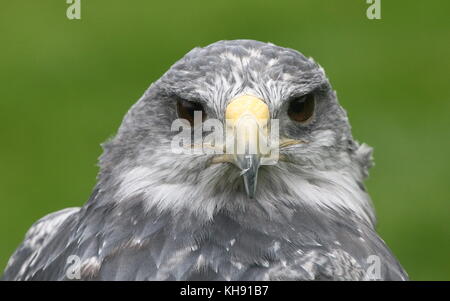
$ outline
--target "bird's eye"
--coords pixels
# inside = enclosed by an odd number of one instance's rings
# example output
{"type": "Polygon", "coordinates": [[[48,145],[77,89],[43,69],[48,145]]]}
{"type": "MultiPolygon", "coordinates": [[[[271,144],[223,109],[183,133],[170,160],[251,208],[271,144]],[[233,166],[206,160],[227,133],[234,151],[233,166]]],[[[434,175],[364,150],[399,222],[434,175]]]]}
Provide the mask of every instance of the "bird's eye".
{"type": "Polygon", "coordinates": [[[185,119],[192,125],[190,126],[194,126],[194,115],[196,111],[197,111],[201,112],[202,120],[202,121],[206,119],[206,114],[203,107],[200,103],[189,101],[182,99],[178,99],[177,102],[177,113],[179,118],[185,119]]]}
{"type": "Polygon", "coordinates": [[[288,112],[288,116],[293,120],[297,122],[305,122],[309,120],[312,116],[314,112],[315,104],[315,98],[313,94],[308,94],[303,96],[292,99],[289,104],[288,112]]]}

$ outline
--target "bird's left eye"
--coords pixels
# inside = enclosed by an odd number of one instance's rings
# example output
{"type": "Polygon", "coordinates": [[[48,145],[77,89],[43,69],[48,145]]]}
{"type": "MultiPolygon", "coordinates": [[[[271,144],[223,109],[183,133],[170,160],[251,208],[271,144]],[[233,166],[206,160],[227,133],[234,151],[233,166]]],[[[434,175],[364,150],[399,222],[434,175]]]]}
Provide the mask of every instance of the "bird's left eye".
{"type": "Polygon", "coordinates": [[[293,120],[297,122],[301,122],[302,123],[308,121],[312,116],[314,112],[315,104],[315,98],[313,94],[308,94],[303,96],[292,99],[289,103],[288,112],[289,117],[293,120]]]}
{"type": "Polygon", "coordinates": [[[178,99],[177,102],[177,113],[179,118],[185,119],[192,125],[190,126],[194,126],[194,115],[196,111],[197,111],[201,112],[202,120],[202,121],[206,119],[206,115],[205,111],[203,107],[200,103],[189,101],[182,99],[178,99]]]}

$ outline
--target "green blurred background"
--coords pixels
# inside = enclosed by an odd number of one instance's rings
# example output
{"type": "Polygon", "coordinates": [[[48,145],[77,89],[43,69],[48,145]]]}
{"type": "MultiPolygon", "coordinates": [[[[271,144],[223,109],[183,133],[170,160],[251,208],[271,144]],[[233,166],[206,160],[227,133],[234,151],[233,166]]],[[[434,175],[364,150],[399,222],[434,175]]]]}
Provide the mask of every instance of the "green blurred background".
{"type": "Polygon", "coordinates": [[[414,280],[450,280],[450,199],[449,195],[450,163],[449,117],[450,107],[450,1],[382,1],[382,20],[367,20],[365,0],[339,1],[312,0],[280,1],[82,1],[82,20],[67,20],[65,0],[15,1],[1,0],[0,11],[0,272],[32,223],[49,212],[72,206],[81,206],[88,198],[95,183],[97,158],[101,153],[100,143],[113,135],[126,111],[141,95],[151,82],[155,81],[177,60],[195,46],[203,46],[221,39],[255,39],[293,48],[315,58],[326,70],[343,106],[347,109],[356,139],[374,147],[376,164],[367,183],[378,213],[380,233],[414,280]]]}

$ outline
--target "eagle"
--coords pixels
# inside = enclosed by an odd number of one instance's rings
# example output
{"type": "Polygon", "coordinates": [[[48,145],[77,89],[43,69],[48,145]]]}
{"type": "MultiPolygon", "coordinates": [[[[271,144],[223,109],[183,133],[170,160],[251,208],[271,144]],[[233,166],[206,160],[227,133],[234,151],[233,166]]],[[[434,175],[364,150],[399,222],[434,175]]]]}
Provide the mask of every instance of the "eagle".
{"type": "Polygon", "coordinates": [[[376,219],[372,201],[363,183],[372,164],[372,148],[353,139],[347,113],[341,106],[323,68],[312,59],[295,50],[253,40],[229,40],[195,48],[178,61],[160,78],[152,84],[126,114],[115,136],[103,144],[96,184],[88,201],[81,208],[71,208],[52,213],[35,222],[26,234],[24,240],[8,261],[3,280],[255,280],[407,280],[408,276],[388,247],[376,232],[376,219]]]}

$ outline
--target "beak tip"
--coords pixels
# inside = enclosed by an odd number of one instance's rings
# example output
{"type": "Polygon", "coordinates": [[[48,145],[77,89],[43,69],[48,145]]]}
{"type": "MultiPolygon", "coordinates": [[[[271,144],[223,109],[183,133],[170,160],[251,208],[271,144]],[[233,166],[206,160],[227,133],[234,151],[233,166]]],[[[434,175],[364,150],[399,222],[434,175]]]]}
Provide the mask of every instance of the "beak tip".
{"type": "Polygon", "coordinates": [[[251,156],[252,159],[246,167],[245,172],[242,173],[245,189],[247,195],[250,199],[254,199],[256,193],[257,183],[257,178],[259,166],[259,162],[257,158],[255,156],[251,156]]]}
{"type": "Polygon", "coordinates": [[[254,199],[256,190],[257,189],[253,190],[247,190],[246,188],[247,192],[246,190],[247,195],[250,199],[254,199]]]}

